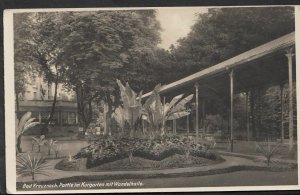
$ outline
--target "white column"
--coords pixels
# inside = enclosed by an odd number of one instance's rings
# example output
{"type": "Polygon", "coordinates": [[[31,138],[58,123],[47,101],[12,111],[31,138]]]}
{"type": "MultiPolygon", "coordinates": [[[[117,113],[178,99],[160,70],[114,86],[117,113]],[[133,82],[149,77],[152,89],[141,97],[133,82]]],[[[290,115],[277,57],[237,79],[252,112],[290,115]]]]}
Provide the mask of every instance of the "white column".
{"type": "Polygon", "coordinates": [[[249,114],[249,108],[248,110],[249,105],[248,107],[249,101],[249,94],[248,90],[245,94],[246,96],[246,100],[245,104],[246,110],[246,121],[247,137],[247,141],[250,141],[250,129],[249,114]]]}
{"type": "Polygon", "coordinates": [[[281,111],[281,143],[283,143],[284,137],[284,116],[283,109],[284,111],[283,96],[283,84],[281,84],[280,87],[280,95],[281,111]]]}
{"type": "Polygon", "coordinates": [[[199,84],[197,83],[195,83],[195,93],[196,99],[195,99],[196,115],[196,119],[195,121],[196,125],[195,123],[196,138],[198,141],[199,137],[199,109],[198,100],[199,102],[198,92],[199,84]]]}
{"type": "Polygon", "coordinates": [[[286,55],[286,56],[288,59],[288,68],[289,86],[289,150],[291,151],[293,147],[294,137],[293,133],[294,133],[293,115],[293,72],[292,67],[293,63],[293,59],[294,53],[293,55],[292,50],[289,50],[286,55]]]}
{"type": "Polygon", "coordinates": [[[231,144],[231,152],[233,152],[233,102],[234,86],[234,73],[232,69],[229,75],[230,77],[230,128],[231,136],[230,134],[231,144]]]}
{"type": "Polygon", "coordinates": [[[202,126],[204,136],[206,133],[206,131],[204,123],[206,114],[205,111],[205,99],[203,99],[202,102],[202,126]]]}

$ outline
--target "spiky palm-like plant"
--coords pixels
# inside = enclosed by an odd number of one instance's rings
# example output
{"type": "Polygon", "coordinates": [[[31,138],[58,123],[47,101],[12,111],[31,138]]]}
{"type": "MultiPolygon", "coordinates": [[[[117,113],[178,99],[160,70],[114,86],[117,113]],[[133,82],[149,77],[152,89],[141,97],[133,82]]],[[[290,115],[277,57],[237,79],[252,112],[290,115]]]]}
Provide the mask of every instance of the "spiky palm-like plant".
{"type": "Polygon", "coordinates": [[[265,145],[266,144],[262,143],[261,144],[256,142],[255,145],[256,143],[256,148],[257,148],[259,152],[263,154],[267,161],[267,166],[270,166],[271,159],[277,152],[278,154],[278,148],[279,150],[280,143],[277,143],[272,146],[271,145],[270,140],[269,142],[269,138],[267,142],[265,147],[265,145]]]}
{"type": "Polygon", "coordinates": [[[42,175],[49,176],[49,174],[47,173],[49,166],[48,166],[46,161],[43,157],[36,155],[31,156],[29,153],[26,155],[18,155],[17,158],[17,164],[16,168],[17,172],[17,175],[22,176],[26,176],[30,175],[33,181],[35,180],[35,176],[38,175],[42,175]]]}
{"type": "Polygon", "coordinates": [[[49,157],[51,154],[51,150],[54,149],[55,144],[56,146],[57,141],[52,139],[48,140],[46,140],[45,143],[48,149],[48,153],[49,157]]]}
{"type": "Polygon", "coordinates": [[[58,158],[58,154],[59,154],[62,148],[62,145],[58,144],[59,145],[54,145],[53,149],[55,154],[55,157],[58,158]]]}
{"type": "Polygon", "coordinates": [[[141,116],[142,102],[141,104],[142,91],[140,92],[138,96],[130,87],[128,83],[124,86],[119,79],[118,81],[117,79],[117,83],[120,89],[121,97],[123,103],[123,107],[122,114],[124,117],[125,121],[129,124],[130,128],[130,136],[133,136],[133,133],[135,129],[135,125],[137,121],[141,116]]]}
{"type": "Polygon", "coordinates": [[[46,140],[44,135],[42,135],[38,138],[39,137],[32,137],[33,140],[38,147],[38,152],[40,152],[41,146],[45,145],[47,141],[48,140],[46,140]]]}
{"type": "Polygon", "coordinates": [[[16,143],[17,153],[21,153],[22,152],[21,145],[21,139],[24,132],[40,123],[38,122],[34,122],[35,118],[31,118],[31,112],[27,112],[22,116],[20,120],[19,120],[16,115],[15,121],[16,125],[16,143]]]}
{"type": "Polygon", "coordinates": [[[116,121],[117,122],[119,127],[120,127],[122,133],[124,134],[124,129],[126,121],[125,114],[125,110],[120,106],[117,108],[116,108],[112,115],[112,116],[116,121]]]}
{"type": "Polygon", "coordinates": [[[157,131],[161,128],[162,134],[164,134],[166,121],[171,120],[178,119],[182,117],[186,116],[190,114],[190,111],[186,108],[186,104],[192,100],[193,96],[193,94],[187,96],[183,98],[184,94],[181,94],[173,98],[170,103],[163,103],[161,102],[161,98],[159,94],[159,91],[161,87],[160,83],[154,89],[152,93],[143,106],[142,112],[143,118],[144,119],[149,123],[151,128],[157,131]]]}

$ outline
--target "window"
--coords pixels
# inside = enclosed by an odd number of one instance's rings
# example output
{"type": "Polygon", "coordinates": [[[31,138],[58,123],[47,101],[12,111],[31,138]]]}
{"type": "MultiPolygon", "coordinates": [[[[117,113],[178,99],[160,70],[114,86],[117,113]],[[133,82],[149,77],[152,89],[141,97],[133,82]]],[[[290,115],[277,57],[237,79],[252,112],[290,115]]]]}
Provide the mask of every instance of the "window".
{"type": "Polygon", "coordinates": [[[68,112],[62,112],[62,124],[64,125],[68,124],[68,112]]]}
{"type": "Polygon", "coordinates": [[[47,112],[41,112],[41,121],[42,123],[46,123],[48,121],[49,115],[51,113],[47,112]]]}
{"type": "Polygon", "coordinates": [[[31,113],[31,117],[36,119],[38,122],[39,118],[39,112],[33,111],[31,113]]]}
{"type": "Polygon", "coordinates": [[[70,112],[69,115],[69,124],[76,124],[76,113],[72,112],[70,112]]]}
{"type": "Polygon", "coordinates": [[[60,124],[59,119],[59,113],[57,112],[55,112],[52,119],[51,124],[60,124]]]}

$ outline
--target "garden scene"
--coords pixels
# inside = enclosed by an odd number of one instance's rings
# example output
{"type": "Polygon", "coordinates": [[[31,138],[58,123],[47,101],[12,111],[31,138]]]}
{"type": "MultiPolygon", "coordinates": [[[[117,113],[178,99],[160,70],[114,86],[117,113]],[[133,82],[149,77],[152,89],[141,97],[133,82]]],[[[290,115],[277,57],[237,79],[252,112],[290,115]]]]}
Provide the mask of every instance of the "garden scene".
{"type": "MultiPolygon", "coordinates": [[[[16,157],[17,189],[24,190],[23,185],[35,183],[46,185],[62,182],[136,181],[142,182],[145,188],[172,187],[188,187],[298,185],[296,88],[294,54],[294,11],[291,7],[249,8],[192,8],[193,15],[187,16],[188,10],[161,9],[44,12],[18,13],[14,14],[14,39],[16,122],[16,157]],[[173,36],[164,18],[178,17],[194,21],[187,28],[187,33],[176,38],[174,43],[164,45],[165,41],[173,36]]],[[[181,25],[174,22],[174,27],[181,25]]]]}

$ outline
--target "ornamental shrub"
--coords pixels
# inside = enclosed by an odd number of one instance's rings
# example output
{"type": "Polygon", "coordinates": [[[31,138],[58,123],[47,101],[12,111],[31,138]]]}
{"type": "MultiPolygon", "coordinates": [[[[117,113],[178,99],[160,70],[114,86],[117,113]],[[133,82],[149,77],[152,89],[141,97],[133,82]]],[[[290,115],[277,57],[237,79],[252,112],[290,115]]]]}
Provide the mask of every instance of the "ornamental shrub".
{"type": "Polygon", "coordinates": [[[176,136],[169,137],[165,136],[160,138],[152,139],[141,139],[119,138],[102,138],[94,143],[86,147],[81,149],[74,157],[74,159],[83,158],[87,158],[87,162],[86,167],[90,168],[118,160],[130,157],[139,157],[151,160],[159,161],[177,154],[183,155],[186,154],[187,146],[189,147],[188,149],[191,156],[195,156],[205,158],[212,160],[217,160],[219,157],[215,154],[207,150],[205,150],[206,146],[202,143],[198,143],[193,139],[184,137],[176,136]]]}

